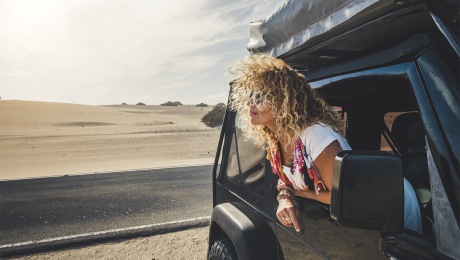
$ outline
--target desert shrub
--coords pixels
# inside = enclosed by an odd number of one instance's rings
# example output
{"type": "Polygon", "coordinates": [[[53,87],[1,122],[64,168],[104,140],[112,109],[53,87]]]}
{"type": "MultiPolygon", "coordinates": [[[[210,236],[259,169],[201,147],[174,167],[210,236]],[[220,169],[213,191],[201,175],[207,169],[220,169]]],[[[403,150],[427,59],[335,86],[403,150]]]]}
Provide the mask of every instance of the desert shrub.
{"type": "Polygon", "coordinates": [[[182,105],[182,103],[178,101],[173,101],[175,102],[169,101],[166,102],[159,105],[164,106],[173,106],[182,105]]]}
{"type": "Polygon", "coordinates": [[[204,103],[199,103],[201,104],[197,104],[196,107],[208,107],[208,105],[204,103]]]}
{"type": "Polygon", "coordinates": [[[162,106],[176,106],[178,105],[173,102],[169,101],[166,102],[159,105],[162,106]]]}
{"type": "Polygon", "coordinates": [[[213,107],[207,114],[202,117],[201,122],[202,122],[208,126],[211,127],[217,126],[222,124],[226,109],[226,105],[223,103],[219,103],[213,107]]]}
{"type": "Polygon", "coordinates": [[[127,105],[127,103],[123,103],[120,105],[127,105]]]}
{"type": "Polygon", "coordinates": [[[135,105],[146,105],[144,103],[140,102],[135,105]]]}

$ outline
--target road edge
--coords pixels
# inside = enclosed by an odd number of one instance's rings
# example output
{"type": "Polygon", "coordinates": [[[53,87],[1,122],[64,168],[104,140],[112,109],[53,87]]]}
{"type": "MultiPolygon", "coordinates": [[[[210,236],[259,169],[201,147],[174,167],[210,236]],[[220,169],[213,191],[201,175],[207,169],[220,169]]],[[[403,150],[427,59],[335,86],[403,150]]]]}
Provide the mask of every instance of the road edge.
{"type": "Polygon", "coordinates": [[[0,258],[9,257],[15,257],[22,256],[34,253],[53,251],[64,249],[69,249],[75,247],[91,246],[93,245],[121,240],[152,236],[180,231],[188,229],[208,226],[210,223],[210,217],[200,217],[200,218],[176,221],[167,222],[162,225],[155,224],[142,226],[139,227],[127,228],[107,232],[101,231],[94,234],[70,236],[61,240],[39,241],[31,243],[18,243],[10,245],[7,247],[0,248],[0,258]]]}

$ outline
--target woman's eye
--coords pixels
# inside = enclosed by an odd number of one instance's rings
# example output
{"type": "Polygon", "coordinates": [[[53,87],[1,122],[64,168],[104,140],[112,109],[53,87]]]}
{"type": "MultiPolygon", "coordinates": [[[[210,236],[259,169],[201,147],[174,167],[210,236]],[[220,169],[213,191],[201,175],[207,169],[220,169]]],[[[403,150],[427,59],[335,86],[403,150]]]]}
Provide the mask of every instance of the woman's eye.
{"type": "Polygon", "coordinates": [[[262,101],[260,94],[256,94],[255,97],[255,102],[253,102],[257,105],[259,105],[263,102],[262,101]]]}

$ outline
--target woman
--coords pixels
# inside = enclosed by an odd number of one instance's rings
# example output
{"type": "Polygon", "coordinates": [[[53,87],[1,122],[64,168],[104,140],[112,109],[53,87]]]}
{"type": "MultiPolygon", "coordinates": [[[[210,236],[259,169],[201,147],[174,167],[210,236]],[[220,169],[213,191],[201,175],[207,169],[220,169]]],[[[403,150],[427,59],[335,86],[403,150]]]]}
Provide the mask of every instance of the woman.
{"type": "Polygon", "coordinates": [[[227,68],[227,75],[232,75],[236,77],[232,82],[231,107],[240,114],[240,126],[244,131],[246,139],[253,141],[257,146],[267,149],[268,154],[274,173],[280,177],[278,184],[279,193],[277,197],[279,205],[276,215],[280,222],[286,226],[294,225],[296,230],[300,232],[299,213],[292,201],[293,197],[298,196],[316,200],[330,205],[333,170],[335,157],[341,150],[351,150],[350,146],[340,132],[342,124],[336,111],[327,105],[306,82],[304,76],[298,73],[281,60],[262,54],[257,54],[238,60],[227,68]]]}

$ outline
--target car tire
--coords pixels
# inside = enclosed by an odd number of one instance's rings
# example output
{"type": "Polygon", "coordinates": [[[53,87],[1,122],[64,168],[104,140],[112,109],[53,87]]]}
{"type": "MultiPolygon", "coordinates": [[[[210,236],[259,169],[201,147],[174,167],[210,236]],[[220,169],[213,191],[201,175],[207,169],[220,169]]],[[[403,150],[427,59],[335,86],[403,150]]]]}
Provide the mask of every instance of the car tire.
{"type": "Polygon", "coordinates": [[[226,238],[225,239],[221,239],[216,241],[211,247],[208,253],[208,255],[207,259],[210,260],[238,260],[238,258],[235,247],[234,248],[233,244],[230,239],[226,238]]]}

